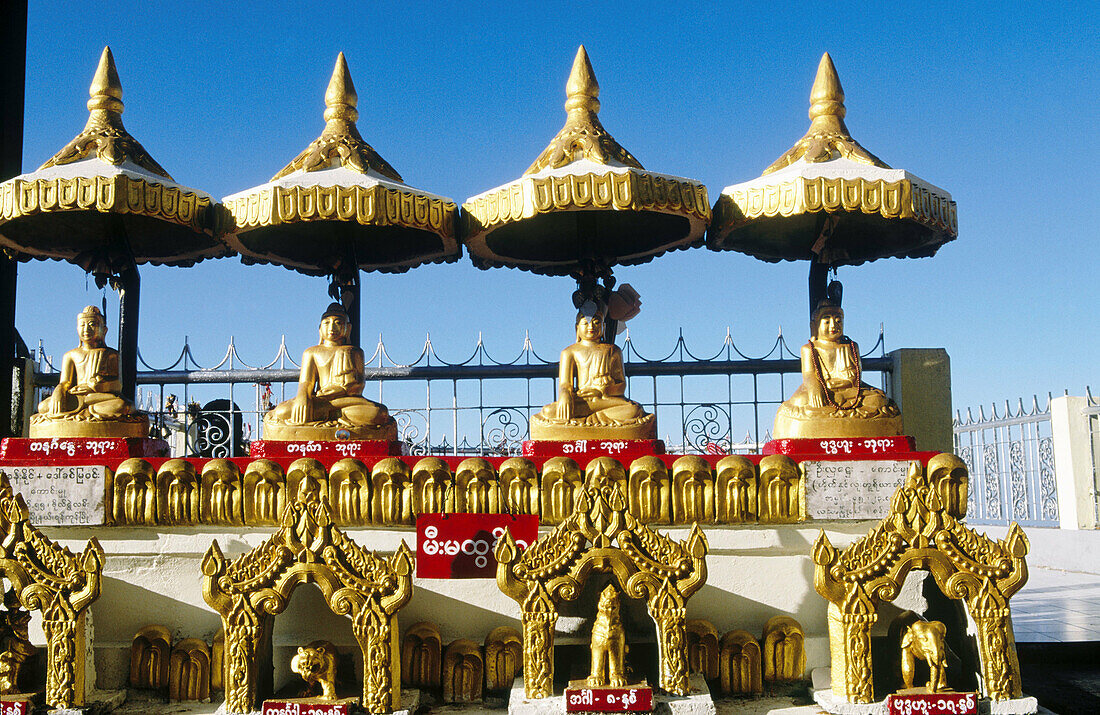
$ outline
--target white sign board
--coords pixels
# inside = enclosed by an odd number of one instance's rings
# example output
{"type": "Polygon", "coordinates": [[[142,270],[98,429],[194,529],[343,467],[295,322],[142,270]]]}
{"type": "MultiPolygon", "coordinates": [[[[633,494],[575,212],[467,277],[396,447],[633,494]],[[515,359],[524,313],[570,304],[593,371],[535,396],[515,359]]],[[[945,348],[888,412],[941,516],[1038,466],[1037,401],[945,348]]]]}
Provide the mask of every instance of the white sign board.
{"type": "Polygon", "coordinates": [[[105,524],[106,469],[103,465],[57,466],[5,466],[1,469],[7,476],[14,492],[22,495],[28,506],[31,524],[38,526],[81,526],[105,524]]]}
{"type": "Polygon", "coordinates": [[[880,519],[887,515],[891,498],[898,487],[904,483],[909,467],[909,460],[876,460],[872,461],[807,461],[801,463],[805,478],[807,516],[812,519],[849,519],[853,520],[880,519]]]}

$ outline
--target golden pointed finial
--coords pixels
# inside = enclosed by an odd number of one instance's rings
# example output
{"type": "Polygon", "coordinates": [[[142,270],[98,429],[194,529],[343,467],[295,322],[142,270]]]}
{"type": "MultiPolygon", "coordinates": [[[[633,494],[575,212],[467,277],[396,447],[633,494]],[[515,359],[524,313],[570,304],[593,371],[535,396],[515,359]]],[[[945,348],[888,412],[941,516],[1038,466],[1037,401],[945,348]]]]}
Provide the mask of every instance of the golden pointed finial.
{"type": "Polygon", "coordinates": [[[358,118],[357,103],[358,99],[344,54],[340,51],[325,96],[326,109],[324,113],[324,119],[329,123],[340,120],[348,122],[355,122],[358,118]]]}
{"type": "Polygon", "coordinates": [[[844,105],[844,92],[834,65],[827,51],[821,58],[810,96],[811,106],[809,112],[809,117],[812,121],[820,118],[835,117],[841,124],[846,112],[844,105]]]}
{"type": "Polygon", "coordinates": [[[812,124],[802,139],[762,173],[765,175],[786,167],[801,159],[813,163],[828,161],[839,157],[874,166],[889,168],[886,164],[865,149],[851,137],[843,120],[846,114],[844,103],[844,93],[836,69],[830,56],[826,51],[821,58],[811,91],[809,115],[812,124]]]}
{"type": "Polygon", "coordinates": [[[566,86],[567,99],[565,105],[567,116],[565,125],[533,164],[526,170],[525,174],[533,174],[547,168],[559,168],[583,158],[601,164],[617,163],[641,169],[642,165],[603,128],[597,116],[600,106],[598,98],[599,86],[585,48],[582,44],[578,50],[566,86]]]}
{"type": "Polygon", "coordinates": [[[124,110],[124,106],[121,100],[123,94],[121,84],[110,48],[106,46],[103,51],[89,90],[90,99],[88,100],[87,107],[89,111],[94,112],[99,110],[121,114],[124,110]]]}
{"type": "Polygon", "coordinates": [[[585,48],[582,44],[578,50],[566,85],[567,99],[565,106],[566,111],[583,110],[598,113],[600,106],[598,99],[599,91],[599,86],[585,48]]]}
{"type": "Polygon", "coordinates": [[[172,178],[124,128],[121,115],[124,110],[121,84],[112,53],[108,45],[103,50],[89,89],[89,99],[87,103],[89,118],[83,131],[52,158],[42,165],[40,169],[71,163],[94,155],[101,160],[117,166],[127,160],[154,174],[168,179],[172,178]]]}
{"type": "Polygon", "coordinates": [[[370,169],[396,182],[403,182],[401,177],[360,135],[355,124],[359,116],[357,108],[358,99],[344,53],[339,52],[332,75],[325,93],[325,127],[320,137],[313,142],[289,164],[274,176],[272,181],[300,170],[308,172],[331,168],[335,165],[363,173],[370,169]]]}

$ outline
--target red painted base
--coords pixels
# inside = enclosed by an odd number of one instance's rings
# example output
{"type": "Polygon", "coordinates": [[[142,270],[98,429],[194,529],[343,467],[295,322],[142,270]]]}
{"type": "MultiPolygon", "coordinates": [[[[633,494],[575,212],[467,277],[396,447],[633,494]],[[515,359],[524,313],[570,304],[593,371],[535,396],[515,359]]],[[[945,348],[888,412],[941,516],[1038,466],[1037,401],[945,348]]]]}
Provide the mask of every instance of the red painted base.
{"type": "Polygon", "coordinates": [[[603,456],[631,459],[649,455],[658,455],[666,453],[663,440],[580,440],[566,441],[544,440],[529,440],[523,442],[523,457],[535,458],[565,456],[576,458],[592,458],[603,456]]]}
{"type": "Polygon", "coordinates": [[[350,715],[355,707],[355,712],[359,711],[356,705],[357,699],[334,701],[325,701],[313,698],[305,698],[301,699],[281,700],[265,700],[262,705],[262,715],[350,715]]]}
{"type": "Polygon", "coordinates": [[[979,697],[978,693],[955,692],[930,694],[905,691],[886,697],[887,715],[976,715],[978,711],[978,705],[979,697]]]}
{"type": "Polygon", "coordinates": [[[399,441],[361,440],[322,441],[318,440],[294,441],[256,440],[250,443],[249,458],[268,458],[272,459],[309,457],[319,459],[331,459],[388,456],[403,456],[405,443],[399,441]]]}
{"type": "Polygon", "coordinates": [[[785,455],[836,457],[870,457],[881,458],[907,454],[915,451],[915,440],[909,436],[868,437],[841,438],[785,439],[772,440],[764,444],[762,455],[780,454],[785,455]]]}
{"type": "Polygon", "coordinates": [[[588,712],[650,712],[652,708],[652,690],[648,685],[617,688],[607,687],[588,688],[584,687],[573,687],[573,682],[564,695],[567,713],[588,712]]]}
{"type": "Polygon", "coordinates": [[[123,459],[134,457],[152,458],[169,456],[169,445],[165,440],[149,438],[4,438],[0,444],[0,459],[5,460],[47,459],[54,461],[60,459],[86,459],[90,458],[123,459]]]}

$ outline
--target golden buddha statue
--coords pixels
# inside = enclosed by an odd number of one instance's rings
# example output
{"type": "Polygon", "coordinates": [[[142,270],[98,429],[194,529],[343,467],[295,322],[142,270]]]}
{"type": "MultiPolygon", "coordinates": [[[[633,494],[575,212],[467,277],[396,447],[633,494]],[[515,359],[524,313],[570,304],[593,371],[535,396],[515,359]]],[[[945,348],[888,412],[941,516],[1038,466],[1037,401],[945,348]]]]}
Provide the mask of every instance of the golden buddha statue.
{"type": "Polygon", "coordinates": [[[148,436],[149,426],[147,415],[136,410],[133,404],[121,396],[122,387],[119,376],[119,357],[117,351],[105,345],[106,323],[101,311],[96,306],[88,306],[77,316],[79,346],[64,354],[58,385],[49,396],[39,404],[37,413],[31,417],[29,436],[35,438],[136,438],[148,436]]]}
{"type": "Polygon", "coordinates": [[[334,440],[338,431],[346,430],[352,439],[393,441],[397,438],[396,424],[385,406],[363,397],[364,379],[364,355],[361,349],[347,343],[350,325],[346,311],[337,303],[332,303],[322,316],[319,328],[320,344],[304,350],[296,397],[279,404],[264,416],[264,438],[271,440],[334,440]]]}
{"type": "Polygon", "coordinates": [[[562,351],[559,366],[559,399],[545,407],[530,420],[531,438],[537,440],[611,439],[654,439],[656,432],[655,417],[645,412],[642,406],[624,397],[626,387],[621,350],[613,344],[604,341],[604,314],[598,310],[589,314],[578,312],[576,323],[577,342],[562,351]]]}
{"type": "Polygon", "coordinates": [[[843,311],[838,305],[827,299],[820,302],[811,319],[811,340],[801,348],[800,360],[803,382],[781,406],[777,414],[772,435],[774,439],[799,438],[876,437],[898,435],[901,431],[901,416],[898,407],[884,392],[861,381],[861,360],[858,345],[843,333],[843,311]]]}

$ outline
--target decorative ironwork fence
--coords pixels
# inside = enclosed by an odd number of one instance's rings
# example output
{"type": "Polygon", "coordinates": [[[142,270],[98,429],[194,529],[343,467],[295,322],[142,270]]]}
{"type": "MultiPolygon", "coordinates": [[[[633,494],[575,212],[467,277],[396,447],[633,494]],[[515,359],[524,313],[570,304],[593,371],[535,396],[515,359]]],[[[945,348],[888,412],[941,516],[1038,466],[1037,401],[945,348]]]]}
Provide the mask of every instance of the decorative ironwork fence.
{"type": "Polygon", "coordinates": [[[1049,397],[1046,407],[1041,409],[1035,397],[1029,410],[1021,400],[1015,410],[1006,402],[1002,413],[994,405],[988,418],[981,407],[976,419],[968,408],[965,419],[957,412],[954,424],[955,453],[967,464],[970,474],[967,522],[982,524],[1006,524],[1014,520],[1025,526],[1059,526],[1059,521],[1049,397]]]}
{"type": "MultiPolygon", "coordinates": [[[[557,364],[538,355],[528,337],[517,355],[508,361],[494,358],[480,339],[468,358],[455,362],[442,359],[427,338],[419,356],[407,364],[392,360],[381,338],[367,362],[365,396],[388,404],[399,426],[399,434],[411,454],[462,455],[519,455],[532,413],[556,398],[557,364]]],[[[659,435],[671,453],[754,453],[767,440],[776,409],[801,381],[797,348],[793,352],[780,334],[764,356],[750,357],[737,348],[728,330],[719,351],[704,357],[690,351],[681,334],[670,352],[657,358],[640,354],[627,333],[622,344],[630,397],[657,415],[659,435]]],[[[262,415],[274,404],[293,395],[285,386],[298,380],[298,366],[282,341],[274,359],[265,365],[250,365],[241,359],[232,340],[222,360],[209,368],[198,364],[186,339],[179,357],[169,366],[155,369],[140,358],[139,406],[153,416],[157,431],[172,443],[173,455],[218,457],[246,453],[247,442],[262,437],[262,415]]],[[[864,374],[881,373],[883,384],[893,362],[886,357],[881,326],[877,341],[863,359],[864,374]]],[[[58,375],[40,345],[34,384],[41,388],[56,384],[58,375]]]]}

